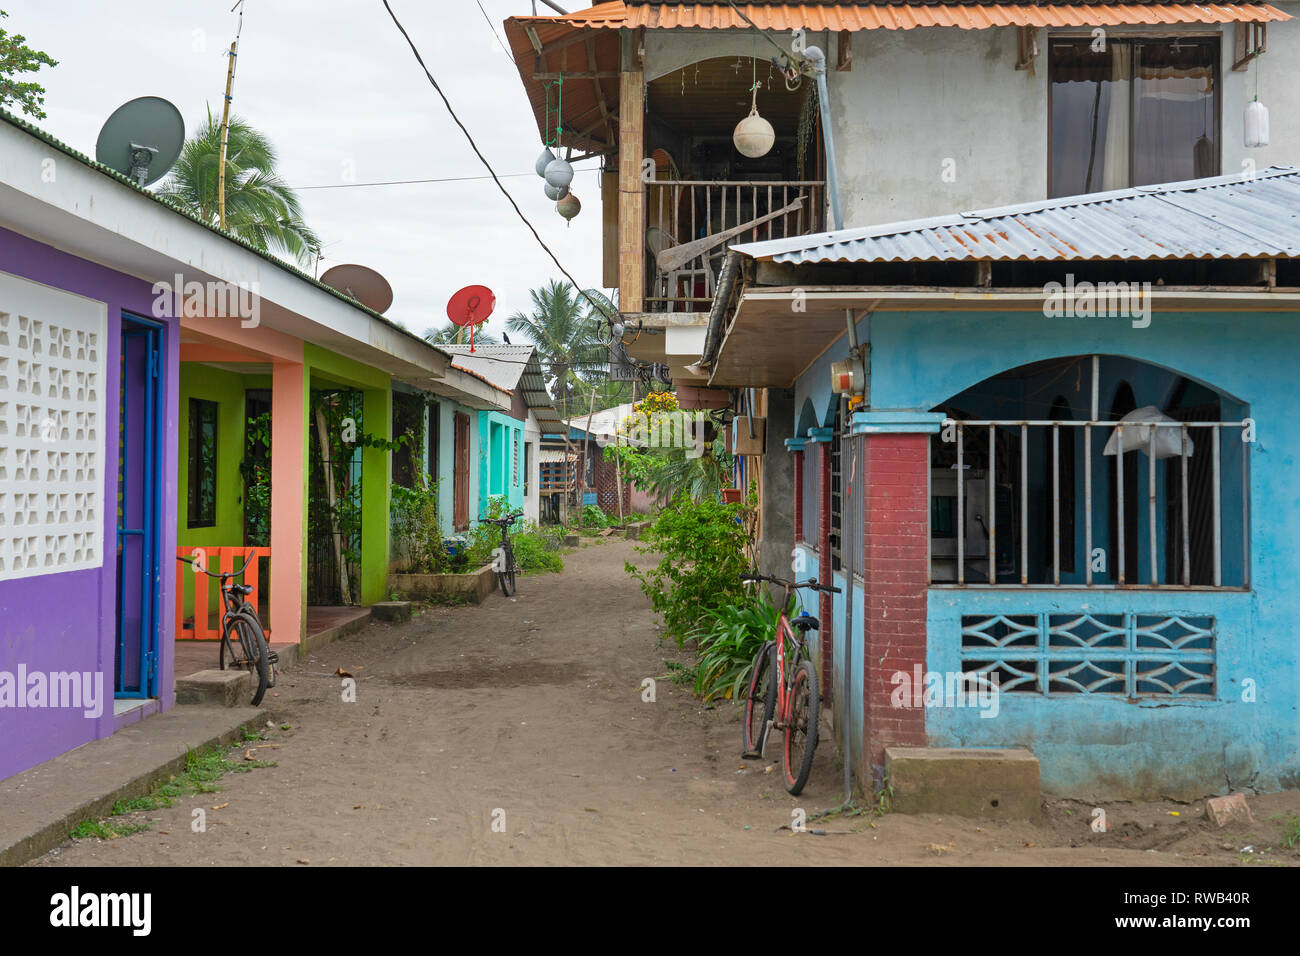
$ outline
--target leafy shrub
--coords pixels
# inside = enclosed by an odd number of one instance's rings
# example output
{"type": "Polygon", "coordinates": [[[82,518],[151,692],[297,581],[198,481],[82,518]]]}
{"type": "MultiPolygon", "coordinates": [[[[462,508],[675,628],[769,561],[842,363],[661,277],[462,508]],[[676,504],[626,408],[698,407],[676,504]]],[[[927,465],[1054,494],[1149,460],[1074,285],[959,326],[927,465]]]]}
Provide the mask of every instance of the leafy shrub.
{"type": "Polygon", "coordinates": [[[682,493],[663,510],[645,534],[646,545],[636,547],[639,553],[660,553],[661,559],[658,564],[644,572],[629,562],[624,566],[649,598],[654,611],[662,616],[667,632],[681,645],[706,611],[730,604],[744,603],[745,592],[739,576],[749,569],[748,549],[751,545],[752,522],[747,521],[746,507],[740,503],[724,504],[710,497],[696,503],[682,493]]]}
{"type": "Polygon", "coordinates": [[[548,572],[561,572],[564,567],[563,559],[556,548],[551,547],[547,538],[542,533],[530,532],[512,536],[514,555],[519,566],[525,573],[548,572]]]}
{"type": "Polygon", "coordinates": [[[610,526],[610,519],[599,506],[592,504],[583,506],[581,521],[582,526],[593,527],[597,529],[604,529],[610,526]]]}
{"type": "Polygon", "coordinates": [[[773,604],[766,588],[759,588],[756,597],[705,611],[700,620],[688,633],[688,638],[696,640],[696,660],[694,694],[706,702],[718,695],[726,699],[740,699],[746,692],[755,655],[765,642],[774,636],[779,618],[779,608],[773,604]]]}
{"type": "Polygon", "coordinates": [[[404,558],[407,570],[413,573],[442,573],[448,570],[450,561],[444,546],[438,519],[438,503],[436,486],[428,488],[420,487],[410,489],[397,485],[392,485],[392,540],[395,553],[404,558]]]}

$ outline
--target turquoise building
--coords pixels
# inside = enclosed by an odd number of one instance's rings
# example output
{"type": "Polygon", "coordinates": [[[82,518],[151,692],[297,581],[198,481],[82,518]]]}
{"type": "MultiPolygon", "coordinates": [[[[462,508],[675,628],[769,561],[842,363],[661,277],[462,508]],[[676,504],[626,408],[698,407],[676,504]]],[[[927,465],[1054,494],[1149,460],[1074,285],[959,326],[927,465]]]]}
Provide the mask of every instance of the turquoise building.
{"type": "Polygon", "coordinates": [[[1300,671],[1294,630],[1300,562],[1295,450],[1300,446],[1300,397],[1291,363],[1300,346],[1300,174],[1286,167],[731,247],[701,359],[715,386],[790,389],[794,416],[768,423],[768,453],[793,456],[794,570],[845,590],[805,602],[822,620],[817,658],[838,744],[847,734],[849,764],[863,787],[879,787],[885,747],[1028,748],[1040,761],[1043,791],[1093,800],[1300,787],[1300,671]]]}

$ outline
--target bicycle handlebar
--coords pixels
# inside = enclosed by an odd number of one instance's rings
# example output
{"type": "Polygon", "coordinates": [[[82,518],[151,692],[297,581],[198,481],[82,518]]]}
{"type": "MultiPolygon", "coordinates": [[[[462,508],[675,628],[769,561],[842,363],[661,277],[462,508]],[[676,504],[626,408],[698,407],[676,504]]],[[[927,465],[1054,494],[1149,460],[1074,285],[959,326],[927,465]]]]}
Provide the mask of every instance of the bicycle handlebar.
{"type": "Polygon", "coordinates": [[[766,581],[783,587],[799,589],[803,588],[834,593],[842,593],[842,589],[836,587],[820,585],[814,579],[810,579],[806,582],[802,583],[756,573],[745,573],[740,576],[741,582],[761,582],[766,581]]]}
{"type": "Polygon", "coordinates": [[[176,560],[189,564],[196,570],[215,578],[223,580],[241,575],[247,568],[255,557],[255,552],[250,552],[249,556],[242,567],[235,571],[219,573],[214,573],[200,565],[195,565],[192,557],[177,556],[176,560]]]}
{"type": "Polygon", "coordinates": [[[523,511],[509,514],[502,517],[493,518],[491,517],[483,517],[474,520],[480,523],[489,523],[507,526],[514,523],[519,518],[523,516],[523,511]]]}

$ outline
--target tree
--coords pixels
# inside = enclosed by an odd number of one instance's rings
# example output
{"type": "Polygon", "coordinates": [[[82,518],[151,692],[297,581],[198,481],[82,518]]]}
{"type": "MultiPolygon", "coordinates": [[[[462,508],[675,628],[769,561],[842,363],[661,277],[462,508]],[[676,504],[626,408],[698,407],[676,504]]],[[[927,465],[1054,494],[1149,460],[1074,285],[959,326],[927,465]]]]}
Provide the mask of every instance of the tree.
{"type": "Polygon", "coordinates": [[[505,320],[508,331],[525,334],[537,346],[539,358],[550,380],[551,391],[561,418],[568,418],[587,411],[591,386],[606,378],[609,360],[608,335],[603,323],[617,310],[607,297],[597,290],[586,290],[585,297],[571,283],[553,280],[544,287],[530,291],[533,307],[531,313],[516,312],[505,320]]]}
{"type": "MultiPolygon", "coordinates": [[[[294,259],[304,267],[320,252],[321,240],[304,222],[298,197],[276,172],[277,153],[267,137],[238,117],[230,117],[226,169],[226,229],[262,251],[276,251],[294,259]]],[[[222,125],[209,110],[206,121],[186,143],[171,173],[158,190],[158,194],[211,224],[218,224],[218,180],[222,125]]]]}
{"type": "MultiPolygon", "coordinates": [[[[469,344],[469,329],[449,322],[439,328],[429,328],[424,334],[425,341],[435,345],[469,344]]],[[[474,333],[474,344],[498,344],[499,340],[494,336],[481,329],[476,329],[474,333]]]]}
{"type": "MultiPolygon", "coordinates": [[[[7,107],[14,103],[27,115],[40,119],[47,118],[43,108],[45,89],[35,82],[20,82],[17,78],[18,74],[38,72],[42,66],[56,67],[58,63],[45,53],[25,46],[26,37],[16,34],[9,34],[0,27],[0,107],[7,107]]],[[[5,11],[0,10],[0,19],[9,17],[5,11]]]]}

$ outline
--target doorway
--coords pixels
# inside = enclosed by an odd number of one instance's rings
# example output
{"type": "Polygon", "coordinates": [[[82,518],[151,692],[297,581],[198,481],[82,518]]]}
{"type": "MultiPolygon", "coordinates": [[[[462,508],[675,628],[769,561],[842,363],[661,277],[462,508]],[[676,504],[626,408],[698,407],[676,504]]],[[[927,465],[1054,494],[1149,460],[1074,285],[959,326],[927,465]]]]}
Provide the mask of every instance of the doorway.
{"type": "Polygon", "coordinates": [[[115,672],[115,698],[140,699],[157,696],[161,574],[162,370],[163,325],[125,314],[122,320],[119,389],[119,443],[116,558],[117,576],[115,672]]]}

